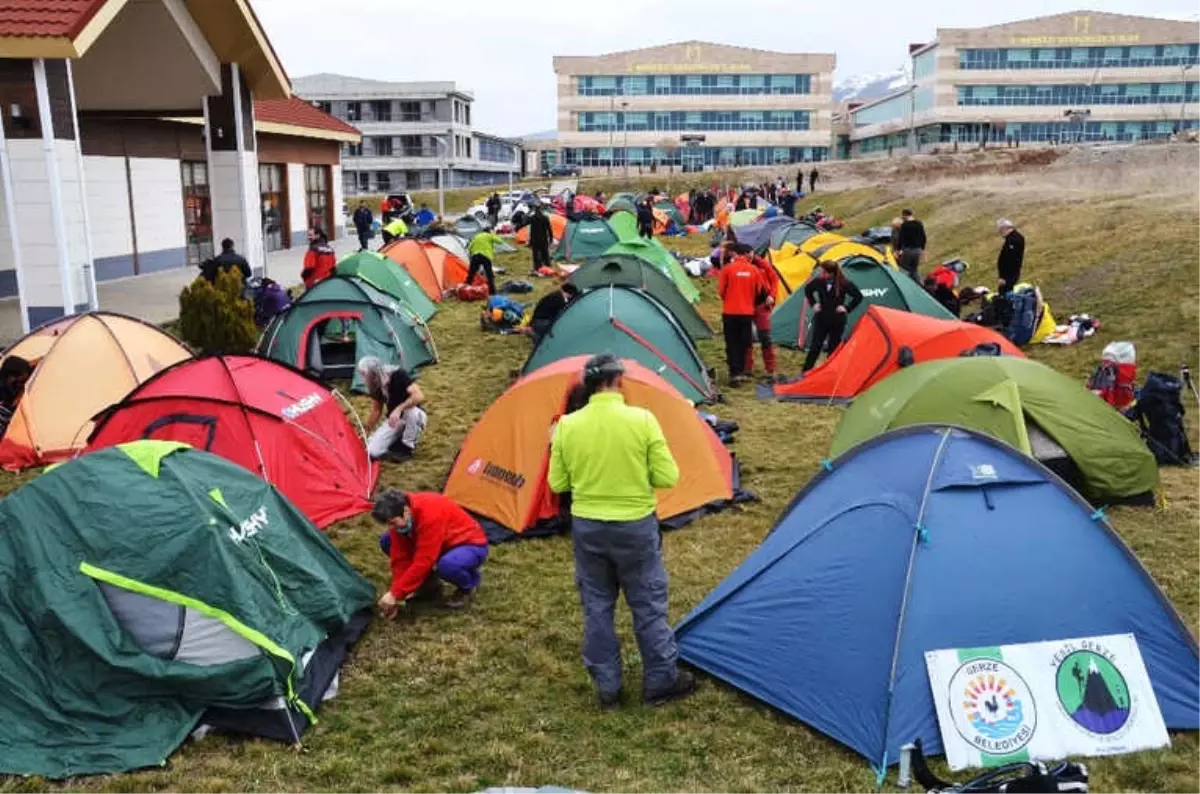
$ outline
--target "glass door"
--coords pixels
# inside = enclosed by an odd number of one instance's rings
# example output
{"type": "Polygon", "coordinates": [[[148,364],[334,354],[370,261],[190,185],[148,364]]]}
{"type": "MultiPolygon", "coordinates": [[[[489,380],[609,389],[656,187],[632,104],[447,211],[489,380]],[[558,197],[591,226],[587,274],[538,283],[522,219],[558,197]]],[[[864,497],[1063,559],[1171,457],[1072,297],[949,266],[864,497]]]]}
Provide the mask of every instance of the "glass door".
{"type": "Polygon", "coordinates": [[[192,266],[197,266],[214,255],[210,190],[207,178],[207,163],[182,161],[181,168],[185,220],[187,263],[192,266]]]}
{"type": "Polygon", "coordinates": [[[263,239],[267,252],[277,251],[289,247],[290,237],[287,228],[287,210],[284,166],[275,164],[259,164],[260,195],[262,208],[263,239]]]}
{"type": "Polygon", "coordinates": [[[330,213],[329,168],[325,166],[305,165],[306,198],[307,214],[310,229],[319,229],[332,238],[332,219],[330,213]]]}

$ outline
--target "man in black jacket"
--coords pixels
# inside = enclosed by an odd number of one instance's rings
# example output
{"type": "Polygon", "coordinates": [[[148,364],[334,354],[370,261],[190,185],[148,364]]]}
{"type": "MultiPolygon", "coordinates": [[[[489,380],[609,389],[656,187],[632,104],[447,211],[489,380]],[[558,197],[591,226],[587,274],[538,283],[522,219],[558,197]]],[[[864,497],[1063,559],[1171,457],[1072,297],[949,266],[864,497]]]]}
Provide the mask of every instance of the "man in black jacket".
{"type": "Polygon", "coordinates": [[[364,200],[355,211],[352,216],[352,221],[357,233],[360,244],[360,251],[364,251],[368,250],[372,227],[374,220],[373,215],[364,200]]]}
{"type": "Polygon", "coordinates": [[[903,209],[901,215],[902,221],[897,234],[897,240],[900,253],[898,264],[918,285],[921,281],[918,272],[918,268],[927,244],[926,234],[922,222],[915,218],[911,209],[903,209]]]}
{"type": "Polygon", "coordinates": [[[552,235],[551,224],[540,203],[534,210],[530,218],[529,244],[532,255],[532,263],[531,272],[536,274],[541,267],[550,267],[550,246],[552,235]]]}
{"type": "Polygon", "coordinates": [[[245,258],[235,252],[233,239],[226,238],[221,241],[222,252],[212,259],[205,262],[201,265],[201,275],[211,283],[215,284],[219,272],[234,269],[239,270],[244,284],[252,275],[250,266],[245,258]]]}
{"type": "Polygon", "coordinates": [[[530,325],[533,336],[535,346],[550,329],[554,322],[566,307],[580,293],[578,288],[573,282],[564,282],[559,289],[544,296],[536,305],[532,315],[530,325]]]}
{"type": "Polygon", "coordinates": [[[638,205],[638,210],[636,215],[639,237],[649,239],[653,237],[653,230],[654,220],[652,199],[648,196],[642,203],[638,205]]]}
{"type": "Polygon", "coordinates": [[[1002,294],[1011,291],[1020,282],[1025,246],[1025,238],[1015,227],[1012,221],[1007,219],[1002,219],[997,222],[997,229],[1004,239],[997,263],[998,273],[998,292],[1002,294]]]}

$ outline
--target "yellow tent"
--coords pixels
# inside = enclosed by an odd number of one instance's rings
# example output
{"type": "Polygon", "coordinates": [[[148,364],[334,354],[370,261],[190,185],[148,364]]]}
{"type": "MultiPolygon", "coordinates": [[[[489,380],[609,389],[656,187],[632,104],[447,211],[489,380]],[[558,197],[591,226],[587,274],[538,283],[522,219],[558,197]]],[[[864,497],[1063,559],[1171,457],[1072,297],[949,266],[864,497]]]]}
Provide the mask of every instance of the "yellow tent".
{"type": "Polygon", "coordinates": [[[772,252],[772,261],[782,280],[775,300],[778,305],[791,293],[803,288],[818,261],[828,260],[839,261],[851,256],[862,256],[894,268],[895,264],[889,256],[868,245],[850,240],[840,235],[829,234],[825,242],[811,245],[812,241],[827,235],[819,235],[805,241],[798,248],[787,243],[779,253],[772,252]]]}
{"type": "Polygon", "coordinates": [[[117,403],[141,383],[163,369],[192,356],[180,341],[154,326],[134,318],[100,311],[69,316],[38,328],[6,350],[3,357],[19,356],[34,365],[34,370],[0,445],[0,465],[11,471],[68,459],[86,445],[95,415],[117,403]]]}

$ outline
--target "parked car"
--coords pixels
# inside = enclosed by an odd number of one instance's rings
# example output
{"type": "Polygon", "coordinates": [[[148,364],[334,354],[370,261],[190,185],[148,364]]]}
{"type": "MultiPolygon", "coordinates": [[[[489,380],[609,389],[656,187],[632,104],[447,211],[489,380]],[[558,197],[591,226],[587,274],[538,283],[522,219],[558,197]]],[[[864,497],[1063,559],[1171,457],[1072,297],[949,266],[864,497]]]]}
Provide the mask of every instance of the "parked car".
{"type": "Polygon", "coordinates": [[[542,177],[582,176],[582,170],[580,166],[567,164],[557,164],[543,170],[542,177]]]}

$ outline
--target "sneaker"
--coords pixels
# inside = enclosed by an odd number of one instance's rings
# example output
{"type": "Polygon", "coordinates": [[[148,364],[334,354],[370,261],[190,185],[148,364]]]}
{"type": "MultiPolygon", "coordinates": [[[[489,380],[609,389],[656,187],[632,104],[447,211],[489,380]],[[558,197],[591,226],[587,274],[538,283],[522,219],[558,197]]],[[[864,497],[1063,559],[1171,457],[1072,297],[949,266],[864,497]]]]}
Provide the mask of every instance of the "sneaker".
{"type": "Polygon", "coordinates": [[[445,606],[450,609],[455,610],[460,610],[466,608],[473,602],[475,595],[475,590],[465,590],[459,589],[445,601],[445,606]]]}
{"type": "Polygon", "coordinates": [[[404,463],[409,461],[413,456],[413,450],[404,444],[398,443],[391,448],[381,458],[381,459],[397,463],[404,463]]]}
{"type": "Polygon", "coordinates": [[[612,693],[598,692],[597,697],[597,706],[600,711],[605,712],[611,712],[619,710],[622,706],[624,701],[624,697],[623,690],[618,690],[612,693]]]}
{"type": "Polygon", "coordinates": [[[672,701],[685,698],[694,693],[696,686],[696,680],[693,673],[686,671],[679,671],[675,680],[670,686],[656,693],[644,695],[643,700],[644,704],[650,707],[657,707],[672,701]]]}

